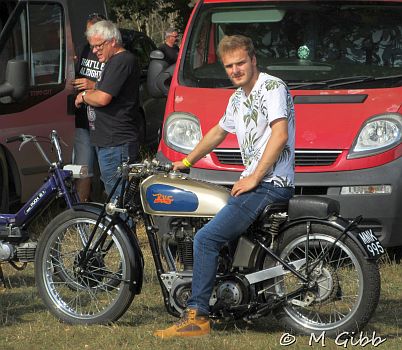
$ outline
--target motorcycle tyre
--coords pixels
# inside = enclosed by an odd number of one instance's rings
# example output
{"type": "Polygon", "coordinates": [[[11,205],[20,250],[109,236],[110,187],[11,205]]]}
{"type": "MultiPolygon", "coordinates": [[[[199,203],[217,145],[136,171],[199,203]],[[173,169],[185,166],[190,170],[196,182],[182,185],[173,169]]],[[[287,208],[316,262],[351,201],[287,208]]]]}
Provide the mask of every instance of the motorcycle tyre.
{"type": "MultiPolygon", "coordinates": [[[[108,307],[106,311],[104,312],[83,316],[78,313],[74,314],[66,312],[61,304],[55,302],[53,298],[49,295],[48,288],[45,281],[46,277],[46,260],[53,260],[44,254],[49,250],[48,246],[53,240],[53,236],[59,234],[59,228],[64,226],[64,224],[74,220],[89,220],[96,223],[98,216],[93,213],[80,210],[75,210],[71,209],[61,213],[52,220],[47,226],[42,234],[37,247],[35,258],[35,278],[39,294],[47,309],[57,318],[61,321],[70,324],[109,324],[119,319],[130,306],[136,293],[132,287],[132,278],[135,267],[134,259],[133,255],[130,251],[131,244],[127,236],[119,229],[114,230],[113,236],[119,244],[122,253],[121,258],[127,272],[125,275],[130,278],[130,283],[122,282],[121,291],[118,296],[114,301],[113,305],[108,307]]],[[[66,287],[75,290],[66,282],[66,287]]],[[[62,276],[62,280],[67,277],[62,276]]]]}
{"type": "MultiPolygon", "coordinates": [[[[309,335],[313,333],[318,337],[325,330],[325,337],[334,338],[344,331],[349,333],[359,331],[368,323],[374,312],[378,304],[380,296],[381,283],[379,269],[376,261],[366,259],[360,248],[349,237],[345,237],[342,241],[355,257],[361,269],[363,282],[362,295],[357,309],[349,320],[339,326],[318,329],[308,324],[303,325],[304,320],[300,319],[296,322],[289,314],[286,310],[287,305],[273,309],[273,313],[282,326],[289,332],[294,334],[309,335]]],[[[283,252],[286,247],[291,245],[295,241],[306,235],[306,224],[291,227],[278,237],[278,248],[277,253],[283,258],[283,252]]],[[[312,224],[310,236],[317,234],[321,234],[335,239],[340,235],[340,231],[326,225],[318,224],[312,224]]],[[[272,260],[265,252],[261,252],[263,256],[267,257],[267,260],[259,258],[259,262],[265,261],[265,266],[269,265],[274,267],[275,263],[272,260]]]]}

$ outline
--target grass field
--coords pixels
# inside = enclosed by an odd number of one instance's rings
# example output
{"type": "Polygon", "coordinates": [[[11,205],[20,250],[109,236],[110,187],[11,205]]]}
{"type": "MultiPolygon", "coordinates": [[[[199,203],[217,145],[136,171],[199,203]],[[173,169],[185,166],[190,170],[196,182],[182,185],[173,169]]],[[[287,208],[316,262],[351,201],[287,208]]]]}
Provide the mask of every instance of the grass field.
{"type": "Polygon", "coordinates": [[[402,265],[391,262],[381,263],[382,290],[380,303],[373,318],[366,329],[367,338],[360,341],[359,334],[354,337],[355,345],[327,338],[315,343],[308,337],[288,338],[272,316],[259,320],[250,325],[243,322],[224,324],[215,324],[211,336],[194,339],[178,339],[165,341],[154,338],[152,334],[154,330],[169,325],[176,320],[167,314],[164,308],[151,257],[145,241],[142,241],[146,263],[145,281],[142,294],[136,297],[128,312],[113,326],[73,326],[61,323],[48,313],[38,296],[33,275],[33,265],[22,271],[15,271],[5,264],[3,267],[9,288],[0,291],[0,350],[53,349],[200,349],[237,349],[265,349],[289,349],[293,350],[310,349],[342,349],[346,347],[350,349],[402,349],[402,265]],[[290,341],[289,346],[281,345],[281,339],[290,341]],[[368,341],[369,345],[363,346],[368,341]]]}

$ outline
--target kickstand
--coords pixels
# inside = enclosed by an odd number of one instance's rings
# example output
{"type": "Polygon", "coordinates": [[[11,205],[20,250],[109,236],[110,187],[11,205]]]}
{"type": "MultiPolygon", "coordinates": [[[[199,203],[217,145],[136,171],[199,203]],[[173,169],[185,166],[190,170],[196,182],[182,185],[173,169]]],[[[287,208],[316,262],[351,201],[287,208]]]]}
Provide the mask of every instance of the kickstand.
{"type": "Polygon", "coordinates": [[[6,283],[4,276],[3,269],[2,270],[2,265],[0,262],[0,288],[1,288],[1,284],[4,286],[2,286],[5,290],[7,288],[6,283]]]}

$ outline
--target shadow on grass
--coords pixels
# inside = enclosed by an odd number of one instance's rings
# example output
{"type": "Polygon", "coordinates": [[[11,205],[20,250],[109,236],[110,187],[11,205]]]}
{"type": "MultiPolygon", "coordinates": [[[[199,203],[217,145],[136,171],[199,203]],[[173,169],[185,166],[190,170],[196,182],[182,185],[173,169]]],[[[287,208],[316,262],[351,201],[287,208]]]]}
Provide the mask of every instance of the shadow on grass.
{"type": "Polygon", "coordinates": [[[387,333],[382,335],[388,338],[396,338],[401,337],[402,315],[402,299],[397,299],[385,298],[380,300],[380,303],[378,307],[367,328],[378,333],[384,333],[383,329],[387,329],[387,333]]]}
{"type": "MultiPolygon", "coordinates": [[[[133,304],[129,311],[124,315],[124,319],[116,322],[116,324],[123,326],[132,326],[137,327],[143,325],[148,325],[153,323],[163,315],[170,316],[167,312],[163,304],[162,299],[160,304],[152,306],[143,305],[134,299],[133,304]]],[[[172,321],[175,322],[176,318],[172,317],[172,321]]]]}
{"type": "Polygon", "coordinates": [[[5,282],[6,290],[12,290],[18,288],[30,287],[35,286],[35,279],[33,275],[26,275],[18,274],[18,272],[10,276],[5,273],[4,279],[5,277],[5,282]]]}
{"type": "Polygon", "coordinates": [[[46,307],[41,302],[38,298],[36,289],[31,288],[21,289],[9,289],[3,290],[0,296],[0,324],[2,327],[13,326],[18,323],[30,322],[33,321],[27,318],[28,315],[46,311],[46,307]]]}

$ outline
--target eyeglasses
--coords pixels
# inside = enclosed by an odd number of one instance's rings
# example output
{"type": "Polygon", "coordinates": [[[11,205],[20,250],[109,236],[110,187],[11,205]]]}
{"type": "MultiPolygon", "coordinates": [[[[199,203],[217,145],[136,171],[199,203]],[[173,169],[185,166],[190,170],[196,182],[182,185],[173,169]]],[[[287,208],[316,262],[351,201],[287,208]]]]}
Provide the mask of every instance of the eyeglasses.
{"type": "Polygon", "coordinates": [[[103,50],[105,43],[109,40],[106,40],[104,41],[100,44],[94,45],[90,45],[91,50],[97,49],[95,50],[99,51],[103,50]]]}
{"type": "Polygon", "coordinates": [[[93,13],[88,15],[88,20],[98,19],[99,20],[106,20],[106,17],[104,15],[97,13],[93,13]]]}
{"type": "Polygon", "coordinates": [[[178,35],[170,35],[170,37],[177,38],[178,38],[178,35]]]}

